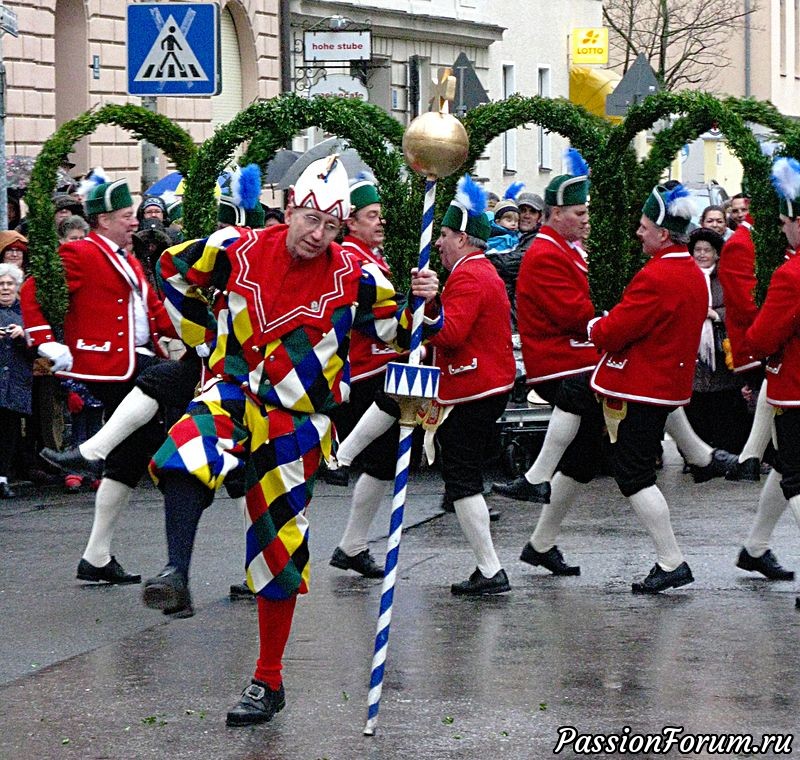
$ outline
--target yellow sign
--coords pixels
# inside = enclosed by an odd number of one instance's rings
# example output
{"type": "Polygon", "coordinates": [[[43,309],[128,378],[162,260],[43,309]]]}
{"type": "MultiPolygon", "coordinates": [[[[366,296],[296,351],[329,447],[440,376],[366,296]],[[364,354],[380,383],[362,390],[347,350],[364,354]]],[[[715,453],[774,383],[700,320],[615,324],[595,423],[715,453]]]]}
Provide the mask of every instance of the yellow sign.
{"type": "Polygon", "coordinates": [[[572,28],[571,43],[572,64],[608,64],[608,29],[604,27],[597,28],[572,28]]]}

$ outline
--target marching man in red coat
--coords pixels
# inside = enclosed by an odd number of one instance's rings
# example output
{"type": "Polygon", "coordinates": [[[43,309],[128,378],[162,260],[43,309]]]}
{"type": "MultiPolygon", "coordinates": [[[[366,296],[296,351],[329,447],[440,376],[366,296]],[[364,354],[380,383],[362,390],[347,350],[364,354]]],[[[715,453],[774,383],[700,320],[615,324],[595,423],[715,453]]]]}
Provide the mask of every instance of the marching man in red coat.
{"type": "MultiPolygon", "coordinates": [[[[753,219],[748,210],[733,234],[724,244],[718,267],[718,275],[725,295],[726,325],[733,362],[733,372],[745,378],[747,386],[758,395],[751,431],[737,461],[725,475],[728,480],[759,481],[761,459],[769,442],[771,427],[771,411],[767,403],[764,373],[761,361],[755,356],[745,340],[745,334],[754,321],[758,312],[754,291],[756,286],[755,263],[755,248],[752,236],[753,219]]],[[[746,561],[736,563],[744,569],[759,569],[748,567],[746,561]]],[[[749,206],[749,199],[742,195],[737,197],[749,206]]]]}
{"type": "Polygon", "coordinates": [[[446,415],[436,434],[441,450],[441,467],[446,496],[452,500],[459,523],[475,555],[477,567],[467,580],[451,585],[452,594],[479,595],[504,593],[510,590],[507,576],[499,561],[492,543],[489,512],[483,496],[483,467],[491,432],[506,406],[516,374],[511,342],[510,306],[504,283],[483,253],[490,232],[484,191],[466,175],[459,182],[456,195],[443,217],[440,235],[435,244],[444,266],[450,273],[441,297],[445,320],[444,328],[429,340],[434,349],[434,363],[441,371],[437,402],[443,406],[446,415]]]}
{"type": "MultiPolygon", "coordinates": [[[[84,202],[91,231],[86,238],[63,244],[59,250],[65,271],[69,300],[63,331],[63,342],[59,340],[37,301],[36,280],[30,277],[20,292],[28,342],[53,363],[53,370],[62,376],[83,381],[94,396],[103,402],[106,415],[111,415],[132,388],[138,375],[145,369],[165,360],[166,355],[159,342],[160,337],[177,337],[163,304],[149,285],[138,259],[127,253],[138,225],[132,206],[133,202],[125,179],[95,185],[84,202]]],[[[110,552],[115,525],[134,488],[146,470],[150,457],[164,438],[158,421],[151,421],[114,449],[105,461],[102,481],[96,495],[94,522],[89,540],[78,567],[77,577],[82,580],[112,583],[139,583],[140,575],[126,573],[110,552]]]]}
{"type": "Polygon", "coordinates": [[[708,291],[703,274],[695,264],[686,247],[686,233],[693,211],[685,188],[679,185],[668,191],[656,186],[645,203],[637,234],[649,259],[625,290],[621,302],[605,316],[593,319],[588,326],[588,335],[604,354],[592,375],[591,386],[602,398],[604,415],[612,443],[612,457],[616,482],[650,535],[656,549],[656,563],[644,581],[632,584],[633,593],[654,593],[693,582],[693,577],[673,534],[668,506],[656,483],[656,463],[667,417],[672,409],[690,403],[696,355],[708,306],[708,291]]]}
{"type": "MultiPolygon", "coordinates": [[[[772,555],[766,544],[772,529],[789,504],[800,525],[800,309],[800,258],[795,254],[800,242],[800,163],[790,158],[780,158],[773,164],[773,181],[780,198],[780,221],[790,249],[785,263],[774,272],[764,303],[744,337],[744,348],[757,357],[769,357],[767,365],[768,382],[766,396],[773,413],[774,432],[777,443],[777,461],[761,492],[755,524],[751,533],[750,544],[759,524],[766,522],[768,526],[761,549],[772,555]]],[[[800,597],[795,603],[800,609],[800,597]]]]}
{"type": "MultiPolygon", "coordinates": [[[[366,577],[383,577],[383,569],[374,560],[367,546],[369,529],[389,484],[394,480],[396,456],[399,437],[399,409],[396,402],[383,393],[386,363],[400,359],[398,354],[392,347],[372,337],[354,331],[351,337],[349,353],[351,368],[350,401],[335,411],[333,418],[340,444],[336,456],[339,467],[328,471],[326,481],[335,485],[347,485],[349,467],[357,454],[363,471],[355,484],[348,521],[344,532],[330,560],[331,565],[343,570],[352,570],[366,577]]],[[[342,247],[356,256],[360,261],[373,263],[391,281],[392,275],[388,262],[383,258],[384,224],[380,197],[377,186],[366,177],[358,177],[350,186],[351,213],[345,223],[349,231],[343,240],[342,247]]]]}

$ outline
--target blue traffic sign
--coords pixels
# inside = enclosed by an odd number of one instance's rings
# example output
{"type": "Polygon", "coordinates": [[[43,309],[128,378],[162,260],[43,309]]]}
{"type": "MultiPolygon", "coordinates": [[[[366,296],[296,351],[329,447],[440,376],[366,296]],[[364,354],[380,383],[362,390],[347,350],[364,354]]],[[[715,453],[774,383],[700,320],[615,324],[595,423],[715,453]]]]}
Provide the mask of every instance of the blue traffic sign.
{"type": "Polygon", "coordinates": [[[216,3],[162,3],[135,3],[127,6],[127,32],[128,94],[143,96],[206,96],[218,94],[221,88],[220,58],[219,8],[216,3]]]}

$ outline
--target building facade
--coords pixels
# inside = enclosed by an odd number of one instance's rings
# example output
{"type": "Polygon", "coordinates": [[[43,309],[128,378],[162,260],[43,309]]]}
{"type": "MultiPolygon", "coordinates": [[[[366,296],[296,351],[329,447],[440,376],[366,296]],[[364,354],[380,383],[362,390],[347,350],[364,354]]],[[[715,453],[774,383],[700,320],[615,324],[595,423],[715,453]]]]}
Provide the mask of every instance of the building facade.
{"type": "MultiPolygon", "coordinates": [[[[36,155],[45,140],[62,124],[88,110],[108,104],[141,104],[141,98],[127,96],[126,45],[127,38],[126,3],[113,0],[9,0],[4,4],[18,14],[19,37],[3,36],[3,53],[6,69],[6,154],[36,155]]],[[[212,135],[216,125],[227,122],[253,99],[273,97],[280,91],[280,78],[278,26],[278,0],[222,0],[221,9],[222,92],[216,97],[156,97],[156,110],[186,129],[198,143],[212,135]]],[[[76,164],[74,173],[82,173],[95,166],[102,166],[110,177],[128,176],[132,189],[140,188],[141,146],[128,132],[106,124],[78,144],[69,159],[76,164]]],[[[161,174],[168,169],[166,160],[161,157],[161,174]]]]}

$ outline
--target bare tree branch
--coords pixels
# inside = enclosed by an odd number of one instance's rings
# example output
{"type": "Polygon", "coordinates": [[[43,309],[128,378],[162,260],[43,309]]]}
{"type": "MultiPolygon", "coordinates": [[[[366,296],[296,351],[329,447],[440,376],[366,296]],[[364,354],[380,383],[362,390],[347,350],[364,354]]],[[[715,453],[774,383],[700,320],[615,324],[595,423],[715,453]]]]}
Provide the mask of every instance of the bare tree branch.
{"type": "Polygon", "coordinates": [[[743,0],[604,0],[603,17],[609,28],[611,64],[622,67],[624,74],[640,53],[645,53],[663,86],[669,90],[688,85],[709,86],[720,70],[731,64],[727,51],[727,42],[736,31],[744,27],[746,19],[758,10],[755,5],[748,11],[744,10],[743,0]]]}

